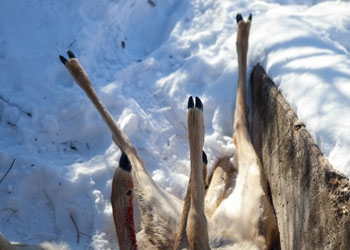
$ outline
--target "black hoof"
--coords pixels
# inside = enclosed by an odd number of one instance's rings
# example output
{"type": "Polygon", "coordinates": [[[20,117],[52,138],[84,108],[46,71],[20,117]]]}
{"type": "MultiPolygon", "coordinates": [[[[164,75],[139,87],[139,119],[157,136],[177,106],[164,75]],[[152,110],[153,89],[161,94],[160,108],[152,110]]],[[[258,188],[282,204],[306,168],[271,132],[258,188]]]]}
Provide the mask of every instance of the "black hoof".
{"type": "Polygon", "coordinates": [[[241,14],[239,12],[236,16],[236,19],[237,23],[238,23],[243,20],[243,18],[241,14]]]}
{"type": "Polygon", "coordinates": [[[71,58],[76,58],[76,57],[72,51],[68,50],[67,53],[70,59],[71,58]]]}
{"type": "Polygon", "coordinates": [[[127,171],[130,172],[132,168],[131,164],[126,154],[123,152],[120,159],[119,163],[119,167],[122,168],[122,169],[127,171]]]}
{"type": "Polygon", "coordinates": [[[205,152],[203,150],[202,152],[202,160],[204,165],[207,165],[208,163],[207,156],[205,152]]]}
{"type": "MultiPolygon", "coordinates": [[[[76,57],[72,51],[68,50],[67,52],[68,56],[70,59],[75,58],[76,58],[76,57]]],[[[61,55],[59,55],[59,58],[61,62],[65,65],[68,60],[64,57],[61,55]]]]}
{"type": "Polygon", "coordinates": [[[190,96],[188,102],[188,109],[190,109],[194,107],[194,101],[192,96],[190,96]]]}
{"type": "Polygon", "coordinates": [[[200,99],[201,98],[196,97],[195,100],[196,98],[196,102],[195,107],[203,111],[203,105],[200,99]]]}
{"type": "Polygon", "coordinates": [[[67,61],[67,59],[61,55],[59,55],[59,58],[61,62],[65,65],[65,64],[67,61]]]}

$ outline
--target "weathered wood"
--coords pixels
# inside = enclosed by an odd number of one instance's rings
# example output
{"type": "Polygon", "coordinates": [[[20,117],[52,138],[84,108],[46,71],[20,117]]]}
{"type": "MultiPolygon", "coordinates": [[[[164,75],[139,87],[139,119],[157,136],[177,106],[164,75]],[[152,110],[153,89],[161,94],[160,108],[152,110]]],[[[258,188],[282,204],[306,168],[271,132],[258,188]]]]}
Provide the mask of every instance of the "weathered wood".
{"type": "Polygon", "coordinates": [[[252,133],[254,146],[263,163],[263,170],[268,182],[272,201],[277,217],[280,236],[281,249],[350,249],[350,187],[349,180],[343,175],[334,170],[330,163],[323,155],[303,124],[298,119],[294,112],[261,66],[257,65],[253,70],[251,77],[253,100],[253,124],[252,133]]]}

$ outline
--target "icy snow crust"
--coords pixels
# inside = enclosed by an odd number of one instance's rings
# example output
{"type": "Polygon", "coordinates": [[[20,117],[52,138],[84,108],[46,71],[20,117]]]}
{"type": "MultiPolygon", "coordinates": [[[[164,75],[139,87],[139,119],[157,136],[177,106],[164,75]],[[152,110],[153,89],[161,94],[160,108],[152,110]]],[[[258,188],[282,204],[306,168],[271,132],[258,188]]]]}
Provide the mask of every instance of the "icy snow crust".
{"type": "Polygon", "coordinates": [[[115,249],[117,245],[109,199],[112,177],[121,153],[112,142],[110,132],[84,94],[57,58],[68,49],[74,51],[91,78],[96,90],[123,130],[137,147],[154,179],[167,190],[180,197],[184,196],[189,174],[189,157],[186,126],[186,103],[190,95],[198,96],[203,100],[206,125],[205,149],[211,167],[220,156],[234,154],[234,146],[231,138],[237,74],[237,67],[235,47],[236,31],[235,14],[240,11],[244,16],[253,13],[249,55],[249,72],[256,63],[260,63],[267,71],[336,169],[350,177],[350,38],[350,3],[346,1],[273,1],[153,0],[155,7],[145,0],[96,1],[92,0],[28,1],[0,1],[0,138],[0,230],[9,240],[30,243],[49,241],[65,242],[73,249],[115,249]],[[12,168],[7,172],[14,160],[12,168]]]}

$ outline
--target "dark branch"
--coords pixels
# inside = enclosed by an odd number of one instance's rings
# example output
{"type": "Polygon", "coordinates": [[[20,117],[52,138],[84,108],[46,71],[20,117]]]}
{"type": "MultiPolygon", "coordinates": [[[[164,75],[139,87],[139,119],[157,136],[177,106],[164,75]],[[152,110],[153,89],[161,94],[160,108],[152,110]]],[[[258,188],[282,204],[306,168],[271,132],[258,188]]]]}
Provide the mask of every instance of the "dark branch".
{"type": "Polygon", "coordinates": [[[74,219],[72,214],[71,213],[70,217],[73,223],[76,230],[77,238],[77,242],[79,245],[80,239],[80,231],[74,219]]]}
{"type": "Polygon", "coordinates": [[[2,178],[1,177],[0,184],[2,183],[2,182],[6,177],[12,168],[14,164],[16,159],[14,158],[9,168],[2,178]]]}

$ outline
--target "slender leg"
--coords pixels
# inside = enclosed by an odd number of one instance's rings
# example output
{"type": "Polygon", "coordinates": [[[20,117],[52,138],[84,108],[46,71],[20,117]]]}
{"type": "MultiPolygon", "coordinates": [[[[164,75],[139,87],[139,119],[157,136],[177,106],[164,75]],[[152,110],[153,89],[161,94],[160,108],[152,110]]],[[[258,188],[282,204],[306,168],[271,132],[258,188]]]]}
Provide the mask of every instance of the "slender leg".
{"type": "Polygon", "coordinates": [[[238,58],[238,83],[236,95],[236,107],[234,119],[234,137],[237,153],[238,162],[240,162],[240,158],[247,158],[247,154],[248,155],[252,154],[252,146],[250,140],[248,129],[248,109],[246,105],[246,81],[247,61],[248,41],[251,22],[251,14],[246,22],[245,22],[240,14],[238,14],[237,17],[238,28],[236,46],[238,58]],[[249,152],[245,153],[248,147],[249,152]]]}
{"type": "Polygon", "coordinates": [[[248,109],[246,103],[246,80],[247,62],[248,40],[252,17],[251,14],[246,22],[239,13],[237,19],[238,26],[236,47],[238,58],[238,83],[236,97],[236,106],[234,122],[234,141],[236,148],[239,170],[236,184],[242,194],[242,199],[246,212],[251,210],[251,214],[256,214],[250,218],[256,217],[257,221],[252,220],[251,223],[256,229],[252,231],[255,237],[264,236],[264,242],[261,246],[266,249],[271,248],[276,238],[277,230],[276,221],[271,204],[267,198],[266,193],[265,183],[260,160],[257,155],[251,142],[249,134],[248,115],[248,109]]]}
{"type": "Polygon", "coordinates": [[[115,121],[107,109],[99,98],[91,83],[90,79],[78,60],[72,52],[68,51],[69,60],[61,56],[59,57],[61,61],[66,67],[77,83],[85,92],[98,111],[113,135],[113,140],[129,160],[132,167],[131,173],[135,191],[136,198],[140,207],[144,232],[144,238],[148,239],[151,246],[156,246],[160,249],[171,249],[174,245],[176,234],[176,229],[181,215],[182,203],[177,197],[168,193],[154,182],[147,170],[143,161],[139,155],[137,149],[120,129],[115,121]]]}
{"type": "Polygon", "coordinates": [[[204,183],[203,174],[202,151],[204,140],[204,126],[203,107],[202,103],[197,96],[195,102],[191,96],[188,103],[188,135],[190,150],[191,174],[190,173],[191,185],[190,183],[191,188],[190,192],[191,194],[191,202],[186,230],[190,249],[195,250],[199,249],[204,250],[210,249],[209,244],[208,229],[207,222],[204,210],[204,183]]]}
{"type": "MultiPolygon", "coordinates": [[[[177,234],[173,250],[181,250],[187,247],[188,247],[188,240],[186,232],[187,222],[190,209],[191,199],[191,186],[192,180],[190,176],[188,187],[186,194],[182,213],[181,218],[177,232],[177,234]]],[[[203,173],[203,178],[204,188],[206,189],[208,185],[207,170],[207,156],[204,151],[202,151],[203,173]]]]}
{"type": "Polygon", "coordinates": [[[210,219],[223,200],[227,198],[232,192],[235,186],[236,179],[237,173],[237,169],[236,169],[228,156],[225,156],[218,160],[214,167],[212,174],[209,180],[209,185],[205,195],[205,212],[208,219],[210,219]]]}

